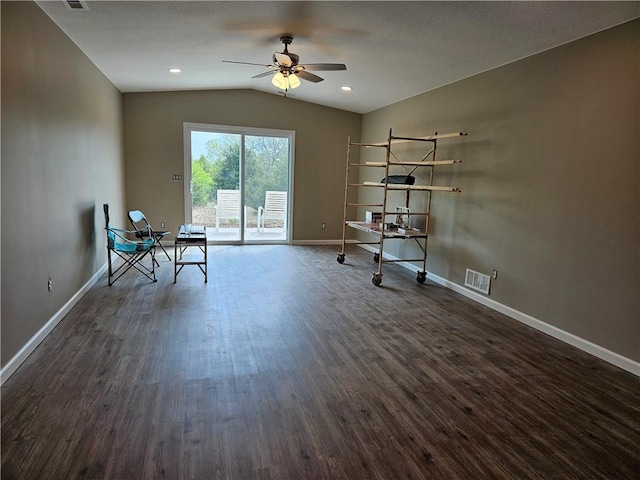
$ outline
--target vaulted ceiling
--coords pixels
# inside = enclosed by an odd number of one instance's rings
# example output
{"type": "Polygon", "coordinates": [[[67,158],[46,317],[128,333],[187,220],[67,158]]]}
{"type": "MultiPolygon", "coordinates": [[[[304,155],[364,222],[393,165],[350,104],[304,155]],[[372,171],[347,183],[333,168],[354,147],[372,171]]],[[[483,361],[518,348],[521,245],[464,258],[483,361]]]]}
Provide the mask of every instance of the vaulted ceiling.
{"type": "Polygon", "coordinates": [[[640,16],[640,2],[560,2],[520,1],[515,2],[331,1],[281,2],[273,1],[81,1],[86,9],[73,11],[65,0],[36,2],[122,92],[206,89],[252,89],[279,94],[270,77],[252,78],[268,69],[258,66],[222,63],[231,60],[268,65],[275,51],[283,51],[279,39],[283,33],[293,34],[294,40],[288,51],[299,54],[301,63],[345,63],[347,71],[314,72],[325,79],[319,83],[306,82],[288,94],[298,99],[360,113],[364,113],[620,24],[640,16]],[[169,74],[170,67],[181,67],[182,73],[169,74]],[[353,87],[349,93],[340,89],[345,85],[353,87]]]}

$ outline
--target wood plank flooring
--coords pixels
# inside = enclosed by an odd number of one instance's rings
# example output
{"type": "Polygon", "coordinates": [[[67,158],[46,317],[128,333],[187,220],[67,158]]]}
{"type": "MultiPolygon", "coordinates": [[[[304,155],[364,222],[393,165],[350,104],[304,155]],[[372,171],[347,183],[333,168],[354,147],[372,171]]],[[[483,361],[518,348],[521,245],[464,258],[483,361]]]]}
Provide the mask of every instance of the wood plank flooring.
{"type": "Polygon", "coordinates": [[[210,248],[209,283],[197,269],[185,267],[174,286],[172,263],[162,259],[155,285],[138,275],[128,275],[109,288],[105,277],[87,294],[2,388],[1,479],[22,479],[350,479],[638,479],[640,474],[640,387],[638,378],[434,284],[417,285],[415,275],[397,266],[386,267],[383,287],[374,287],[369,279],[375,267],[370,253],[353,247],[344,266],[336,262],[336,247],[239,246],[210,248]]]}

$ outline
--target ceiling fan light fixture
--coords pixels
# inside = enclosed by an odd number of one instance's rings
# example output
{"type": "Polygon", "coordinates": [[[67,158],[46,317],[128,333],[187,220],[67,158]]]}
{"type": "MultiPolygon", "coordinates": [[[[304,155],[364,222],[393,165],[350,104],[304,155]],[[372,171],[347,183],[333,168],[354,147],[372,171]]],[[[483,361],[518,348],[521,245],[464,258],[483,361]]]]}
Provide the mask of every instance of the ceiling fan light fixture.
{"type": "Polygon", "coordinates": [[[291,73],[286,75],[279,71],[272,79],[272,84],[282,90],[287,91],[291,89],[297,88],[300,84],[300,80],[295,74],[291,73]]]}
{"type": "Polygon", "coordinates": [[[289,83],[290,88],[293,89],[297,88],[300,84],[301,83],[298,77],[294,74],[290,74],[288,77],[289,83]]]}
{"type": "Polygon", "coordinates": [[[288,85],[288,81],[287,80],[281,72],[278,72],[272,79],[272,84],[277,87],[283,90],[286,90],[288,85]]]}

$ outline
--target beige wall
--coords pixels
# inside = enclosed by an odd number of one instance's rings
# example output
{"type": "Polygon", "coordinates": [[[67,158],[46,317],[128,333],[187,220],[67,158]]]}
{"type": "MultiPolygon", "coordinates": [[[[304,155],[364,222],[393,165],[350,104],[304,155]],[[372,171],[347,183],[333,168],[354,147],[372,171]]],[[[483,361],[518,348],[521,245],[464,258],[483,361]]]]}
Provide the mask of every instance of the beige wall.
{"type": "MultiPolygon", "coordinates": [[[[293,215],[293,241],[335,240],[342,237],[342,217],[347,136],[360,137],[361,115],[286,98],[277,95],[245,90],[147,93],[127,93],[123,95],[127,204],[128,208],[142,210],[156,226],[161,221],[167,222],[167,227],[175,232],[178,226],[184,222],[184,197],[183,182],[170,180],[173,173],[183,173],[183,122],[278,129],[295,131],[295,153],[293,215]],[[320,228],[324,221],[326,229],[320,228]]],[[[314,88],[308,84],[299,88],[314,88]]]]}
{"type": "MultiPolygon", "coordinates": [[[[398,135],[427,135],[435,132],[466,131],[470,135],[464,139],[440,142],[437,157],[462,159],[461,165],[436,169],[437,183],[461,186],[462,194],[434,193],[429,245],[428,271],[463,286],[466,267],[488,273],[497,268],[500,276],[493,282],[490,298],[635,361],[640,360],[639,167],[639,21],[635,21],[364,115],[362,131],[364,141],[385,140],[391,126],[398,135]]],[[[388,252],[398,256],[400,244],[387,242],[388,252]]]]}
{"type": "Polygon", "coordinates": [[[115,219],[121,218],[124,207],[121,94],[33,2],[3,2],[1,6],[1,59],[2,131],[1,136],[2,276],[1,289],[2,309],[1,326],[2,366],[6,364],[100,268],[106,260],[102,204],[105,200],[112,203],[115,219]],[[47,279],[52,278],[52,292],[47,292],[47,279]]]}

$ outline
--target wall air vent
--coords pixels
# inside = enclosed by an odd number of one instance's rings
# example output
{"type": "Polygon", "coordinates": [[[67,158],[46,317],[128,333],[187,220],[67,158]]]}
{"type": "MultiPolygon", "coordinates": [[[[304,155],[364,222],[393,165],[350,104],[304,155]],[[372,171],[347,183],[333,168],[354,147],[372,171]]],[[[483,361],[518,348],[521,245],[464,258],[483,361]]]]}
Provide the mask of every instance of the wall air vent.
{"type": "Polygon", "coordinates": [[[488,295],[490,287],[490,276],[470,269],[466,269],[465,286],[481,292],[488,295]]]}
{"type": "Polygon", "coordinates": [[[84,0],[63,0],[68,9],[76,11],[84,10],[88,10],[88,6],[84,0]]]}

